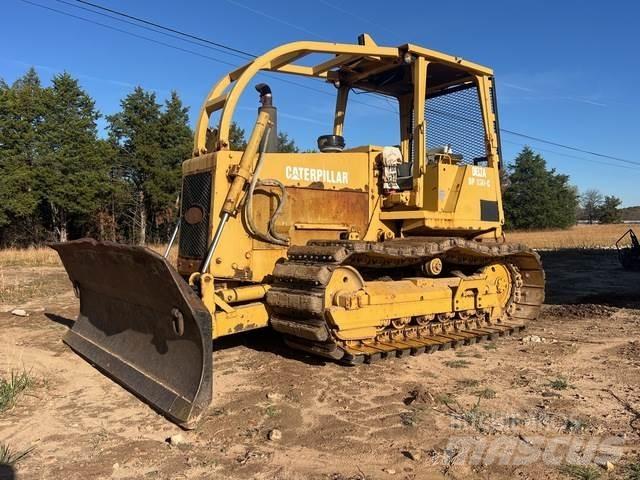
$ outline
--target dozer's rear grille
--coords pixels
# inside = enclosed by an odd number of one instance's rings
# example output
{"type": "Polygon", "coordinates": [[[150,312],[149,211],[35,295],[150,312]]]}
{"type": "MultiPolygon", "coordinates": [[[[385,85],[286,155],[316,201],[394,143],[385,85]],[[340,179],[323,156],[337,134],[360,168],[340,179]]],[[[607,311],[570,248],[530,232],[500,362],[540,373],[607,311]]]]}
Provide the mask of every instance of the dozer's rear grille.
{"type": "Polygon", "coordinates": [[[179,253],[180,257],[197,258],[203,258],[206,252],[207,247],[211,198],[211,172],[203,172],[185,176],[183,180],[179,253]]]}
{"type": "Polygon", "coordinates": [[[477,86],[470,84],[451,88],[437,95],[428,97],[425,104],[425,118],[427,125],[426,140],[428,149],[436,148],[450,145],[453,155],[462,155],[461,163],[470,164],[477,164],[486,159],[485,132],[477,86]]]}

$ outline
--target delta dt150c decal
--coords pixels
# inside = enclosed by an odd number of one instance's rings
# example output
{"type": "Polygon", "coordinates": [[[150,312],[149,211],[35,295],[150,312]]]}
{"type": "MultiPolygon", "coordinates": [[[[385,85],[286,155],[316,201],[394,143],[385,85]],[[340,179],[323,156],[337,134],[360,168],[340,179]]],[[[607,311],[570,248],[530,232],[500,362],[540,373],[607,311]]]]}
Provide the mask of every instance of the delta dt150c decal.
{"type": "Polygon", "coordinates": [[[480,166],[471,166],[471,175],[468,179],[468,184],[477,186],[482,187],[486,187],[490,188],[492,182],[487,177],[487,168],[480,166]]]}

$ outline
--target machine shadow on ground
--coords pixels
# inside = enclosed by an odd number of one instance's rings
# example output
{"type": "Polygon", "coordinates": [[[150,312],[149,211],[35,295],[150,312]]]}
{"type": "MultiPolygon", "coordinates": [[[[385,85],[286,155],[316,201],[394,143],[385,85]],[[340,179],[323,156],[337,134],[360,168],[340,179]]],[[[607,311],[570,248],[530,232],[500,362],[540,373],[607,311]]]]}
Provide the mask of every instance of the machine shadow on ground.
{"type": "Polygon", "coordinates": [[[12,480],[16,479],[15,473],[13,468],[9,465],[2,464],[1,466],[0,464],[0,480],[12,480]]]}
{"type": "Polygon", "coordinates": [[[59,315],[54,313],[48,312],[46,312],[45,315],[48,319],[52,321],[68,328],[69,329],[71,329],[75,323],[75,319],[70,318],[59,315]]]}
{"type": "MultiPolygon", "coordinates": [[[[214,352],[217,352],[235,348],[243,345],[252,350],[263,352],[269,352],[281,357],[300,361],[309,365],[323,365],[328,363],[321,358],[287,347],[278,333],[270,329],[258,329],[220,338],[213,341],[212,347],[214,352]]],[[[60,315],[56,313],[46,312],[45,317],[52,321],[65,327],[71,329],[75,323],[75,319],[60,315]]]]}
{"type": "Polygon", "coordinates": [[[623,308],[640,308],[640,272],[627,271],[623,269],[618,260],[616,250],[591,249],[559,249],[561,250],[539,251],[546,274],[546,304],[597,304],[623,308]]]}

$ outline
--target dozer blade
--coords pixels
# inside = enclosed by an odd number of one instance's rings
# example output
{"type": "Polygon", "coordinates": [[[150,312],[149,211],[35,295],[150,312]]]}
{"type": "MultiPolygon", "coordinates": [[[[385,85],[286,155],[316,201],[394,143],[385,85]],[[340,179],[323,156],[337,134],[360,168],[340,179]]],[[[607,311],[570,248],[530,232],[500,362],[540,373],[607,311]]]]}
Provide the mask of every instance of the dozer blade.
{"type": "Polygon", "coordinates": [[[63,243],[50,244],[58,252],[80,299],[80,314],[73,327],[64,338],[65,343],[99,369],[184,428],[192,428],[212,400],[212,355],[211,316],[198,296],[162,256],[148,249],[86,239],[63,243]]]}

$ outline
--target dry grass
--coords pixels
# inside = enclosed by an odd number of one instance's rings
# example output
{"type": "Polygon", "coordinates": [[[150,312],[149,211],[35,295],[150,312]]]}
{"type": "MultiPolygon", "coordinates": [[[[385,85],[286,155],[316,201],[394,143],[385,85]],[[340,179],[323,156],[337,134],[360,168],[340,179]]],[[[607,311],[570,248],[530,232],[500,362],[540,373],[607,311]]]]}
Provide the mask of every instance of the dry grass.
{"type": "Polygon", "coordinates": [[[53,293],[57,292],[57,289],[53,289],[45,277],[37,278],[31,281],[8,281],[2,272],[0,273],[0,304],[20,304],[38,298],[45,298],[53,293]]]}
{"type": "Polygon", "coordinates": [[[28,248],[24,249],[10,248],[0,250],[0,267],[23,266],[39,267],[42,266],[60,266],[61,264],[57,252],[50,248],[46,247],[39,247],[35,248],[28,248]]]}
{"type": "MultiPolygon", "coordinates": [[[[610,248],[614,246],[616,240],[628,230],[631,226],[622,224],[613,225],[579,225],[566,230],[524,231],[506,232],[507,240],[511,242],[523,243],[533,248],[542,249],[575,248],[610,248]]],[[[46,247],[23,249],[11,248],[0,250],[0,267],[23,266],[31,267],[50,266],[62,266],[56,251],[46,247]]],[[[177,259],[177,245],[172,248],[168,260],[174,265],[177,259]]],[[[161,254],[165,251],[166,245],[148,245],[149,248],[161,254]]],[[[640,233],[640,226],[637,231],[640,233]]]]}
{"type": "MultiPolygon", "coordinates": [[[[177,244],[174,245],[169,253],[168,260],[170,264],[175,266],[177,262],[178,250],[177,244]]],[[[157,245],[150,245],[147,247],[162,255],[164,255],[166,248],[166,244],[159,244],[157,245]]]]}
{"type": "MultiPolygon", "coordinates": [[[[532,248],[543,249],[578,248],[614,248],[616,240],[622,236],[632,226],[623,224],[615,224],[611,225],[578,225],[566,230],[522,231],[506,232],[508,242],[523,243],[532,248]]],[[[640,230],[638,227],[636,231],[640,230]]]]}
{"type": "MultiPolygon", "coordinates": [[[[56,251],[47,247],[33,247],[24,249],[10,248],[0,250],[0,267],[16,267],[14,266],[27,267],[62,266],[61,262],[56,251]]],[[[149,248],[163,255],[167,245],[150,245],[149,248]]],[[[177,246],[174,246],[170,252],[169,259],[172,264],[175,264],[177,257],[177,246]]]]}

